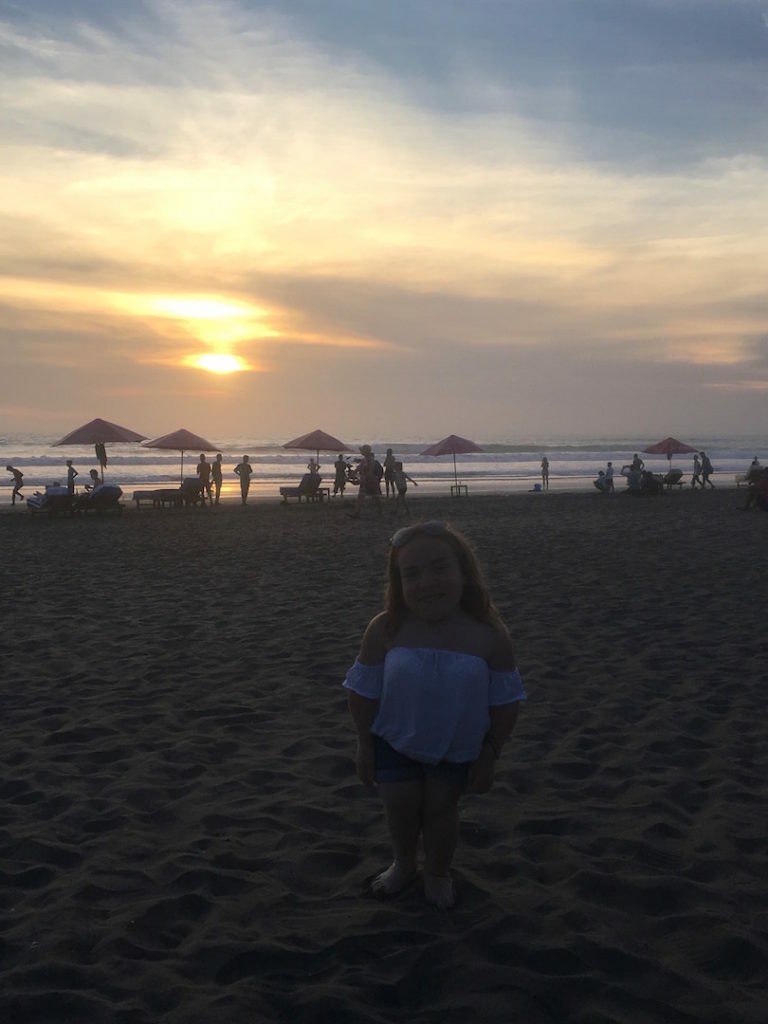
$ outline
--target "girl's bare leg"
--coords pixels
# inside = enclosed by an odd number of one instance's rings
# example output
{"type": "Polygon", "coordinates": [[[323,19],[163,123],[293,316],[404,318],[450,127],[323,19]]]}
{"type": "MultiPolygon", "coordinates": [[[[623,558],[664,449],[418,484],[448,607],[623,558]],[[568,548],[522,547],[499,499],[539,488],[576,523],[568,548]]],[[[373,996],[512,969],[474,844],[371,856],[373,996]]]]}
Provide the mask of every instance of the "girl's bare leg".
{"type": "Polygon", "coordinates": [[[459,830],[458,803],[463,788],[429,777],[425,780],[424,791],[423,830],[425,856],[424,875],[425,896],[439,909],[448,909],[454,905],[455,893],[450,868],[458,840],[459,830]]]}
{"type": "Polygon", "coordinates": [[[422,813],[424,798],[424,785],[420,780],[378,784],[385,807],[387,825],[393,849],[394,862],[372,881],[372,891],[381,895],[394,895],[406,887],[415,877],[417,865],[417,846],[422,824],[422,813]]]}

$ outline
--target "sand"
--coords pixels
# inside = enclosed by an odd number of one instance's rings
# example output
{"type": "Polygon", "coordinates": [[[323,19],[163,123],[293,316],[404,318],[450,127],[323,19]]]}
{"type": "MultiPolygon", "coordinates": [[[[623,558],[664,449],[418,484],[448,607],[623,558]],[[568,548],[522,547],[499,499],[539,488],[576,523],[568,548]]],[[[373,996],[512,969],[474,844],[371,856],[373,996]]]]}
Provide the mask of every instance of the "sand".
{"type": "Polygon", "coordinates": [[[474,540],[513,636],[530,696],[490,794],[465,798],[455,869],[459,906],[445,914],[427,907],[417,885],[393,902],[376,902],[366,884],[389,859],[379,799],[355,781],[352,733],[340,684],[367,621],[380,607],[389,520],[349,521],[338,507],[256,505],[59,519],[22,514],[0,516],[4,570],[0,810],[0,1018],[9,1023],[143,1024],[453,1022],[510,1021],[546,1024],[765,1024],[768,945],[766,810],[768,642],[765,559],[768,515],[736,511],[744,496],[732,490],[641,499],[593,494],[423,499],[413,507],[419,518],[450,518],[474,540]]]}

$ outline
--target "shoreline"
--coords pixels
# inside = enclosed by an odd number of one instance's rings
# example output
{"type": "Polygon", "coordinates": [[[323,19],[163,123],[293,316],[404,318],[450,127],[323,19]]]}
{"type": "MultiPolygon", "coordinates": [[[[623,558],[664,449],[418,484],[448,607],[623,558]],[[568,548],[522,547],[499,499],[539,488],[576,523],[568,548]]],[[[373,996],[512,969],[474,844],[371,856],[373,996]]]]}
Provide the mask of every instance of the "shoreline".
{"type": "MultiPolygon", "coordinates": [[[[507,486],[489,487],[482,482],[468,484],[468,496],[454,497],[450,495],[450,484],[430,482],[429,486],[409,487],[407,497],[409,503],[430,500],[460,501],[481,498],[496,498],[532,496],[543,499],[556,495],[589,495],[599,499],[611,501],[627,492],[622,478],[617,479],[616,489],[613,495],[601,495],[592,486],[592,477],[551,479],[549,491],[537,491],[530,487],[511,487],[507,486]]],[[[272,485],[253,482],[246,506],[283,505],[283,500],[279,493],[279,486],[289,486],[282,483],[272,485]]],[[[173,483],[147,484],[121,484],[123,494],[120,500],[127,509],[136,507],[132,497],[134,491],[166,488],[171,489],[178,485],[173,483]]],[[[227,484],[222,490],[220,505],[225,506],[242,505],[238,484],[227,484]]],[[[735,482],[715,481],[715,491],[747,495],[746,485],[737,486],[735,482]]],[[[9,496],[7,501],[0,497],[0,515],[10,512],[15,513],[20,510],[19,500],[12,507],[9,496]]],[[[347,488],[342,500],[348,505],[355,505],[357,498],[357,488],[347,488]]],[[[664,496],[694,493],[686,486],[665,490],[664,496]]],[[[330,505],[340,504],[340,496],[331,496],[330,505]]],[[[382,494],[382,503],[384,507],[393,502],[382,494]]],[[[26,498],[34,493],[31,489],[20,508],[27,511],[26,498]]],[[[298,504],[296,499],[291,498],[288,505],[298,504]]],[[[153,511],[149,505],[142,510],[153,511]]]]}

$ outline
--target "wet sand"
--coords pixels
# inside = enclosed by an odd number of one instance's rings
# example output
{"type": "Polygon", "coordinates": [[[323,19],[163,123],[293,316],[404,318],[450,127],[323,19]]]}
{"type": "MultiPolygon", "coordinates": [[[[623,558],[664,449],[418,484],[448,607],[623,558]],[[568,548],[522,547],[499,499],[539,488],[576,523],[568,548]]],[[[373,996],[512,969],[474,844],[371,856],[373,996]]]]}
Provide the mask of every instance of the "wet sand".
{"type": "Polygon", "coordinates": [[[389,861],[380,803],[354,777],[352,730],[340,684],[367,620],[380,608],[389,519],[348,520],[340,507],[256,505],[54,519],[29,514],[0,515],[4,567],[0,766],[0,1016],[10,1023],[136,1024],[446,1022],[520,1021],[529,1024],[765,1024],[768,953],[766,814],[768,642],[765,560],[768,515],[736,511],[744,495],[733,490],[638,499],[625,495],[557,494],[414,501],[414,518],[449,518],[474,540],[514,639],[530,697],[489,795],[465,798],[455,871],[459,903],[449,914],[427,908],[417,885],[395,901],[379,903],[365,892],[368,880],[389,861]]]}

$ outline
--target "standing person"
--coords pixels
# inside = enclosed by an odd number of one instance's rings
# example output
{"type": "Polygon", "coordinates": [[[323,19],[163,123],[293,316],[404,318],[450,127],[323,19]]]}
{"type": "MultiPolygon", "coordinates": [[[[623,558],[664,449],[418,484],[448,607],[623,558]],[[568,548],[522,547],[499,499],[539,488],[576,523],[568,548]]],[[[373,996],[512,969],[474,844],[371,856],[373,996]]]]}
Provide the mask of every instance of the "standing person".
{"type": "Polygon", "coordinates": [[[307,465],[307,470],[309,474],[314,475],[319,474],[320,468],[320,463],[313,456],[307,465]]]}
{"type": "Polygon", "coordinates": [[[334,497],[338,492],[343,497],[347,479],[348,464],[340,452],[337,459],[334,463],[335,474],[333,492],[334,497]]]}
{"type": "Polygon", "coordinates": [[[390,540],[385,610],[372,619],[364,633],[358,657],[343,682],[357,734],[356,768],[359,779],[368,786],[378,782],[393,850],[393,863],[373,880],[372,889],[378,895],[394,895],[409,885],[417,873],[417,847],[421,835],[424,848],[424,889],[427,900],[442,910],[454,906],[455,894],[450,868],[458,838],[458,801],[464,792],[484,793],[492,787],[495,763],[517,720],[519,702],[526,697],[508,632],[492,602],[475,555],[466,539],[446,523],[428,522],[400,529],[390,540]]]}
{"type": "Polygon", "coordinates": [[[11,504],[15,506],[17,494],[23,501],[23,496],[21,492],[23,487],[23,473],[10,465],[6,465],[6,470],[12,474],[13,478],[13,487],[11,499],[11,504]]]}
{"type": "Polygon", "coordinates": [[[201,453],[200,457],[200,461],[196,468],[196,471],[200,482],[201,498],[202,503],[204,506],[206,494],[210,503],[213,503],[211,479],[211,465],[207,462],[205,454],[201,453]]]}
{"type": "Polygon", "coordinates": [[[691,483],[691,487],[695,490],[697,483],[703,487],[701,480],[701,461],[698,453],[695,453],[693,457],[693,467],[691,483]]]}
{"type": "Polygon", "coordinates": [[[211,472],[215,493],[215,504],[219,505],[223,479],[222,466],[222,453],[218,452],[216,456],[215,460],[211,468],[211,472]]]}
{"type": "Polygon", "coordinates": [[[396,462],[392,448],[387,448],[383,464],[385,488],[385,495],[388,500],[390,496],[390,489],[393,499],[395,496],[396,488],[394,475],[396,462]]]}
{"type": "Polygon", "coordinates": [[[605,487],[607,493],[615,493],[614,482],[614,471],[612,461],[608,461],[605,473],[605,487]]]}
{"type": "Polygon", "coordinates": [[[365,444],[359,447],[362,457],[358,465],[358,471],[359,485],[357,507],[356,512],[351,514],[354,518],[359,518],[363,504],[367,497],[374,501],[379,515],[382,515],[381,502],[381,489],[380,482],[383,475],[383,468],[376,458],[369,444],[365,444]]]}
{"type": "Polygon", "coordinates": [[[396,517],[400,509],[407,511],[408,508],[406,499],[407,487],[408,482],[412,482],[414,486],[419,486],[416,481],[404,472],[402,461],[395,461],[393,473],[394,484],[397,490],[397,497],[393,515],[393,518],[396,517]]]}
{"type": "Polygon", "coordinates": [[[707,484],[714,490],[714,485],[710,478],[713,471],[713,466],[705,451],[700,452],[701,458],[701,474],[702,480],[701,485],[703,490],[707,484]]]}
{"type": "Polygon", "coordinates": [[[645,463],[644,462],[638,453],[634,453],[633,458],[631,465],[631,468],[637,471],[643,471],[645,467],[645,463]]]}
{"type": "Polygon", "coordinates": [[[67,488],[70,494],[75,494],[75,478],[79,475],[73,464],[72,459],[66,460],[67,470],[67,488]]]}
{"type": "Polygon", "coordinates": [[[542,457],[541,464],[542,487],[544,490],[548,490],[549,478],[549,461],[546,455],[542,457]]]}
{"type": "Polygon", "coordinates": [[[234,469],[235,474],[239,476],[240,480],[241,497],[242,505],[246,506],[248,492],[250,485],[250,478],[253,471],[249,461],[249,455],[244,455],[241,463],[237,465],[234,469]]]}

